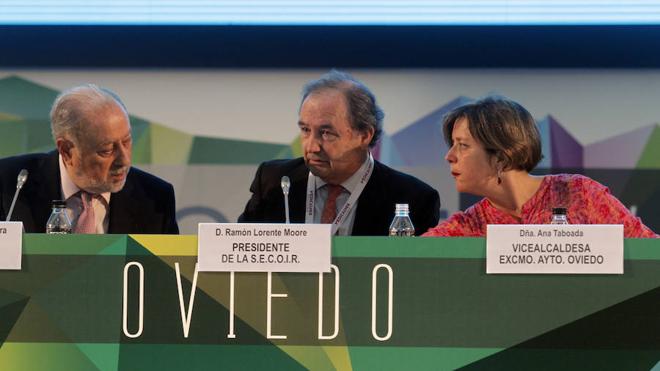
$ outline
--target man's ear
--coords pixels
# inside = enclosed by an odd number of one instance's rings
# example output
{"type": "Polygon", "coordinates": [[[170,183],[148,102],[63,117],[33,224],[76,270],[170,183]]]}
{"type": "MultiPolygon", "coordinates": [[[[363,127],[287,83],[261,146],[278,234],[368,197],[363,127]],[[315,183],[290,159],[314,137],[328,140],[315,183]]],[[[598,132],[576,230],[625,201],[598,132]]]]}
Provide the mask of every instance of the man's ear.
{"type": "Polygon", "coordinates": [[[56,139],[56,144],[57,150],[61,156],[65,164],[70,165],[73,154],[72,154],[74,146],[73,142],[65,138],[60,137],[56,139]]]}
{"type": "Polygon", "coordinates": [[[360,131],[359,134],[361,139],[361,143],[365,146],[368,147],[371,142],[373,138],[375,133],[375,129],[373,127],[369,126],[366,130],[360,131]]]}

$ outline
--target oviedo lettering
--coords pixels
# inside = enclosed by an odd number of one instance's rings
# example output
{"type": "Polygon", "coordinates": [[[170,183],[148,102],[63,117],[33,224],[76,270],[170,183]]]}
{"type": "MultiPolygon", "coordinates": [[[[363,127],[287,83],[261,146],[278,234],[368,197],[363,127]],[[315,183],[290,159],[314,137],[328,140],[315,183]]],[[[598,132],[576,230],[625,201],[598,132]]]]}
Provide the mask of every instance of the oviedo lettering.
{"type": "MultiPolygon", "coordinates": [[[[372,270],[371,295],[365,293],[364,298],[371,298],[371,336],[378,341],[386,341],[391,338],[393,329],[394,303],[394,272],[391,266],[387,264],[376,264],[372,270]],[[387,305],[378,304],[378,286],[386,285],[387,291],[387,305]],[[387,322],[385,326],[378,323],[377,318],[383,318],[378,313],[387,313],[387,322]]],[[[144,332],[145,287],[145,269],[141,263],[133,261],[124,265],[123,276],[122,329],[124,335],[129,338],[140,338],[144,332]],[[139,296],[130,298],[131,303],[138,303],[136,311],[129,313],[129,301],[128,294],[129,280],[136,280],[139,287],[139,296]],[[134,319],[137,315],[137,325],[128,328],[129,316],[134,319]]],[[[340,268],[332,263],[330,273],[334,279],[334,319],[332,328],[330,333],[323,333],[324,316],[323,307],[324,294],[323,273],[318,274],[318,288],[318,321],[317,336],[318,340],[332,340],[338,336],[340,323],[340,268]]],[[[198,264],[195,264],[194,274],[187,304],[185,303],[179,262],[174,262],[175,270],[183,337],[188,339],[192,320],[198,277],[198,264]]],[[[263,298],[265,309],[266,339],[288,339],[286,334],[272,334],[273,299],[285,300],[289,294],[273,292],[272,273],[266,273],[267,289],[263,298]]],[[[227,338],[234,339],[240,335],[235,333],[234,321],[235,317],[233,304],[235,300],[235,272],[229,272],[229,298],[230,302],[228,320],[229,324],[227,338]]],[[[256,295],[253,293],[240,293],[244,295],[256,295]]]]}

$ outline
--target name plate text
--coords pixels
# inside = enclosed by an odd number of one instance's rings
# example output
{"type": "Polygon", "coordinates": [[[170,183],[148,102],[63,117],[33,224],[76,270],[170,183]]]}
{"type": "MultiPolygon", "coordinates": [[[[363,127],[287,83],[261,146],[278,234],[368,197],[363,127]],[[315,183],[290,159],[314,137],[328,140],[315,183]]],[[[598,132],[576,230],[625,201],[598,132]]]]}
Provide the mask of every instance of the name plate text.
{"type": "Polygon", "coordinates": [[[487,274],[494,274],[623,274],[623,225],[574,225],[487,225],[487,274]]]}
{"type": "Polygon", "coordinates": [[[0,222],[0,269],[15,270],[21,270],[22,245],[22,238],[23,226],[22,222],[0,222]]]}
{"type": "Polygon", "coordinates": [[[230,223],[200,223],[198,229],[198,257],[199,271],[269,272],[329,272],[331,261],[331,224],[252,224],[230,223]]]}

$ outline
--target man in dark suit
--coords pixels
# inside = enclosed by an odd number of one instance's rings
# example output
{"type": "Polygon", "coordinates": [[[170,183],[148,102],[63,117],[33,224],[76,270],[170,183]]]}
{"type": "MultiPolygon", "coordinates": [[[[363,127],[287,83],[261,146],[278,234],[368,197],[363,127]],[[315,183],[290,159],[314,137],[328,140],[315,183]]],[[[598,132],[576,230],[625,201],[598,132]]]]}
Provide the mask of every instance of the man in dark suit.
{"type": "Polygon", "coordinates": [[[384,115],[368,88],[349,74],[334,70],[305,86],[299,113],[299,126],[304,157],[291,160],[277,160],[261,163],[250,189],[252,196],[238,222],[285,222],[284,198],[280,182],[284,175],[290,179],[290,215],[292,223],[333,223],[333,232],[339,235],[387,235],[397,203],[407,203],[417,236],[436,224],[439,218],[440,201],[437,191],[415,178],[392,169],[373,159],[369,149],[376,145],[382,133],[382,122],[384,115]]]}
{"type": "Polygon", "coordinates": [[[130,122],[124,105],[114,93],[93,85],[84,85],[66,91],[58,96],[51,111],[51,127],[57,150],[46,154],[29,154],[0,160],[0,219],[5,220],[16,188],[16,178],[21,169],[28,169],[29,176],[16,203],[11,220],[22,221],[26,232],[33,233],[44,233],[50,212],[52,200],[65,200],[72,219],[74,233],[120,233],[175,234],[179,232],[175,216],[175,201],[173,188],[169,183],[131,166],[132,143],[130,122]]]}

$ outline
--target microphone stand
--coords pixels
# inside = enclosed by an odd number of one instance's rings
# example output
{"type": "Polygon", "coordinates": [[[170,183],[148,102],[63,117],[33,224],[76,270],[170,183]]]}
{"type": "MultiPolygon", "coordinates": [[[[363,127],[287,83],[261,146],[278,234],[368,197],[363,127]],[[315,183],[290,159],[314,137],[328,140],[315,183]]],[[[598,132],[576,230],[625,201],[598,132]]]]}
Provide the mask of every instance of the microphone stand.
{"type": "Polygon", "coordinates": [[[26,169],[22,169],[19,173],[17,180],[16,190],[8,213],[6,218],[6,222],[9,222],[11,218],[16,201],[19,193],[26,181],[27,180],[28,172],[26,169]]]}

